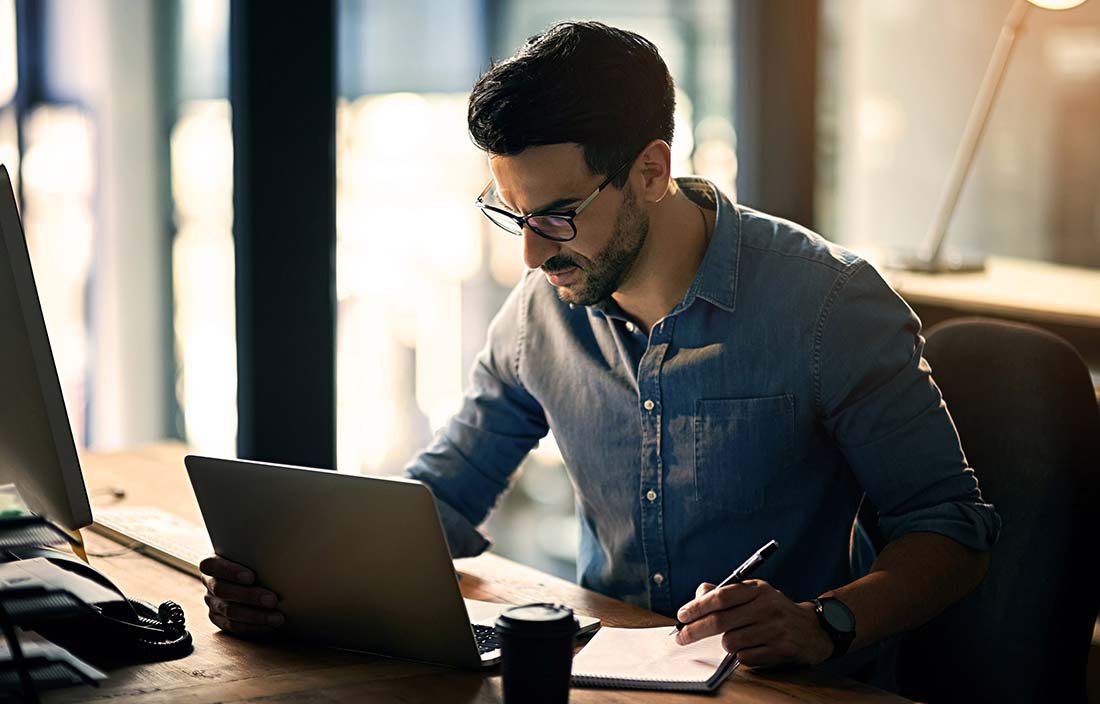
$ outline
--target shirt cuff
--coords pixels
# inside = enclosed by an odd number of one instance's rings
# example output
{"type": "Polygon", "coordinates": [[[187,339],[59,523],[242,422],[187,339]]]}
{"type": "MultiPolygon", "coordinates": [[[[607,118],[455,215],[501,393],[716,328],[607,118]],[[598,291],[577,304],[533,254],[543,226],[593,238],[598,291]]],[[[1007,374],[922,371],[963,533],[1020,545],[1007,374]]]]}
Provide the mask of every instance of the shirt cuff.
{"type": "Polygon", "coordinates": [[[992,504],[976,502],[956,501],[919,509],[895,516],[880,514],[879,523],[887,542],[893,541],[905,534],[916,532],[931,532],[941,534],[969,548],[980,551],[990,551],[999,536],[1002,520],[992,504]]]}
{"type": "Polygon", "coordinates": [[[436,497],[436,504],[442,526],[444,530],[452,558],[471,557],[481,554],[491,546],[491,542],[470,523],[466,518],[444,501],[436,497]]]}

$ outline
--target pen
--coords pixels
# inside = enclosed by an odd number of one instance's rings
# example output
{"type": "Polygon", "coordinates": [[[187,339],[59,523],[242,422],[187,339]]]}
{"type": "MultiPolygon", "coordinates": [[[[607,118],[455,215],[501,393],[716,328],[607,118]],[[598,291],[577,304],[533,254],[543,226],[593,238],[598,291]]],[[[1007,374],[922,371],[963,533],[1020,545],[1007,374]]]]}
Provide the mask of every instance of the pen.
{"type": "MultiPolygon", "coordinates": [[[[778,549],[779,545],[776,540],[771,540],[747,559],[728,576],[716,586],[715,590],[733,583],[740,583],[778,549]]],[[[686,625],[677,619],[676,625],[668,634],[671,635],[681,630],[686,625]]]]}

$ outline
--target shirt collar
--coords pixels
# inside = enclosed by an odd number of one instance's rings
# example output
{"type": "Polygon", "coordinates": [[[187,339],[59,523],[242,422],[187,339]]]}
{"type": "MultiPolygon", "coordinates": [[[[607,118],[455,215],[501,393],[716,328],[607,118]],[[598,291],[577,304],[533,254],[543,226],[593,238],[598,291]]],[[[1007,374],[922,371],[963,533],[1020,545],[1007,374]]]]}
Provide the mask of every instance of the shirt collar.
{"type": "MultiPolygon", "coordinates": [[[[729,312],[734,311],[741,234],[740,211],[710,180],[697,176],[677,177],[676,182],[690,200],[703,208],[716,211],[715,226],[704,258],[685,296],[669,315],[675,314],[688,308],[697,298],[701,298],[729,312]]],[[[613,299],[608,298],[590,306],[590,310],[608,317],[626,319],[625,315],[613,299]]]]}
{"type": "Polygon", "coordinates": [[[674,312],[688,308],[699,297],[729,312],[735,309],[736,290],[741,234],[741,221],[739,209],[710,181],[702,177],[690,176],[675,179],[677,183],[689,199],[704,208],[716,210],[715,226],[703,260],[686,294],[674,312]]]}

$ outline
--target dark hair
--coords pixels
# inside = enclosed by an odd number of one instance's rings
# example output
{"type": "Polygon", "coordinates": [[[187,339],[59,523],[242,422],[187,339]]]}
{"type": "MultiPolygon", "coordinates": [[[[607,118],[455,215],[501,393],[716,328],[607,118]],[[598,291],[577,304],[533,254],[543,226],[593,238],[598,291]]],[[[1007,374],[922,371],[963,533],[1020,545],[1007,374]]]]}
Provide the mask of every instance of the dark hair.
{"type": "MultiPolygon", "coordinates": [[[[468,128],[473,141],[481,149],[494,155],[515,155],[532,146],[575,142],[582,146],[587,167],[595,174],[608,175],[632,158],[651,140],[660,139],[672,144],[675,97],[673,81],[654,44],[639,35],[596,22],[563,22],[532,38],[512,57],[494,65],[475,83],[468,104],[468,128]]],[[[621,189],[628,175],[625,171],[614,182],[621,189]]]]}

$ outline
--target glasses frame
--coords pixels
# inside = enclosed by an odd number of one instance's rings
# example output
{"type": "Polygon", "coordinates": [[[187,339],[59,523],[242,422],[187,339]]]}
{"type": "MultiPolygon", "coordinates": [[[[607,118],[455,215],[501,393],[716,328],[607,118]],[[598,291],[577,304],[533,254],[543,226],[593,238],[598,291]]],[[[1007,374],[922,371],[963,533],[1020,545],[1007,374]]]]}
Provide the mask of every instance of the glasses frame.
{"type": "Polygon", "coordinates": [[[536,211],[526,215],[518,215],[507,210],[490,205],[484,202],[484,198],[495,184],[492,179],[478,196],[475,203],[489,221],[504,231],[516,236],[522,236],[524,227],[529,227],[531,231],[543,238],[557,242],[567,242],[576,238],[577,230],[575,219],[586,207],[592,203],[603,190],[629,166],[633,164],[637,156],[631,158],[610,175],[586,198],[577,207],[567,210],[551,209],[536,211]],[[542,232],[534,225],[530,223],[531,218],[550,216],[562,219],[568,222],[572,231],[571,235],[567,237],[556,237],[542,232]],[[518,227],[518,232],[513,231],[491,217],[487,211],[491,211],[504,216],[515,222],[518,227]]]}

